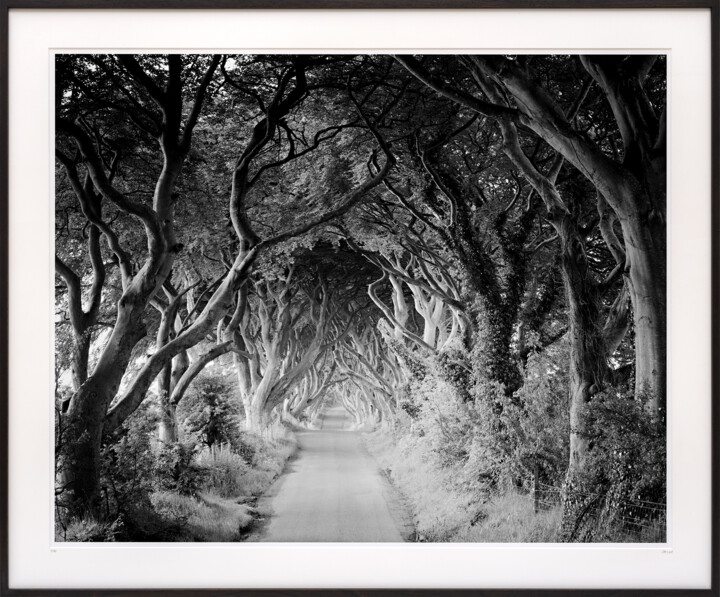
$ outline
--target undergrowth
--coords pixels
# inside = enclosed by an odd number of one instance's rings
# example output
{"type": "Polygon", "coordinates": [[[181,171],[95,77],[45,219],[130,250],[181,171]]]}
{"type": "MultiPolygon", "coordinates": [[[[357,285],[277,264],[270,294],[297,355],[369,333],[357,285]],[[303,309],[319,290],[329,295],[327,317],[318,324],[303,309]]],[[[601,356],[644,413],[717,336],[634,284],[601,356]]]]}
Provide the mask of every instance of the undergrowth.
{"type": "Polygon", "coordinates": [[[210,492],[206,493],[201,493],[196,496],[185,496],[172,492],[161,491],[153,493],[151,499],[153,506],[157,512],[169,519],[183,522],[185,529],[190,541],[220,542],[237,541],[240,537],[240,533],[248,527],[253,521],[252,510],[248,505],[236,503],[222,498],[210,492]]]}
{"type": "Polygon", "coordinates": [[[248,502],[265,491],[280,473],[297,446],[294,434],[280,423],[276,423],[261,436],[240,431],[234,436],[232,444],[178,443],[171,446],[158,445],[154,440],[155,428],[147,422],[152,419],[141,414],[127,421],[118,437],[104,450],[103,487],[100,506],[95,514],[67,519],[59,507],[56,517],[56,540],[70,542],[175,542],[179,541],[222,542],[237,541],[254,520],[255,510],[248,502]]]}
{"type": "Polygon", "coordinates": [[[458,483],[462,467],[452,466],[441,467],[434,461],[433,456],[422,441],[413,442],[408,436],[398,437],[392,430],[380,430],[366,436],[368,447],[383,468],[387,471],[396,487],[404,496],[411,509],[418,540],[429,542],[470,542],[474,543],[511,542],[554,542],[563,515],[560,506],[535,513],[532,497],[512,488],[501,493],[487,494],[484,500],[471,490],[462,488],[458,483]]]}

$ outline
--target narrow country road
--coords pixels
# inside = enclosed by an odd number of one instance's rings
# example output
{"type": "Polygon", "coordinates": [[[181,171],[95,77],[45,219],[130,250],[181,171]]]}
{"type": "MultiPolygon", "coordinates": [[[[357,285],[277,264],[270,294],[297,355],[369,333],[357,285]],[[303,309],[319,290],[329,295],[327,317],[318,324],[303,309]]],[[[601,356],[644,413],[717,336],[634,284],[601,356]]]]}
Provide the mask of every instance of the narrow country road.
{"type": "Polygon", "coordinates": [[[269,512],[269,521],[259,535],[249,540],[272,542],[402,542],[403,510],[392,488],[379,471],[374,460],[364,449],[359,433],[347,430],[351,421],[347,412],[341,407],[327,408],[320,431],[298,431],[299,454],[263,501],[263,510],[269,512]]]}

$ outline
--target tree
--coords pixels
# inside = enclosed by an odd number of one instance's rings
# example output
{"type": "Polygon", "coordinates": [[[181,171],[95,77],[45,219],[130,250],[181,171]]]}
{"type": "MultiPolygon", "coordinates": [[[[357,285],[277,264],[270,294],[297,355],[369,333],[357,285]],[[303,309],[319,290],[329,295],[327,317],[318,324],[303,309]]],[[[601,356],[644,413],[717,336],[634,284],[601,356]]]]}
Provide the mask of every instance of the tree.
{"type": "MultiPolygon", "coordinates": [[[[647,57],[252,55],[198,56],[62,55],[57,60],[57,122],[56,317],[58,346],[69,348],[56,364],[61,379],[74,386],[59,428],[59,487],[72,515],[96,513],[102,454],[138,419],[152,426],[146,398],[156,393],[160,405],[159,440],[176,445],[188,394],[210,374],[237,378],[222,385],[222,403],[233,403],[222,425],[259,433],[279,418],[290,424],[311,423],[327,404],[343,404],[359,427],[381,426],[425,450],[437,469],[462,476],[458,483],[477,506],[509,484],[523,492],[534,473],[553,483],[563,474],[568,495],[589,479],[586,469],[613,451],[593,452],[594,404],[635,381],[634,397],[646,399],[648,420],[662,426],[664,379],[664,233],[664,61],[647,57]],[[568,401],[557,390],[567,384],[568,401]]],[[[565,519],[572,524],[584,503],[567,500],[565,519]]],[[[217,444],[213,423],[205,441],[217,444]]]]}
{"type": "MultiPolygon", "coordinates": [[[[141,131],[156,136],[163,166],[156,180],[152,206],[135,200],[112,183],[86,125],[62,115],[57,118],[61,144],[67,139],[77,147],[77,153],[102,198],[142,223],[147,243],[146,261],[136,272],[127,251],[122,247],[118,235],[94,212],[91,221],[103,230],[122,271],[123,295],[118,304],[117,321],[93,372],[73,397],[68,415],[71,439],[63,457],[67,484],[79,509],[92,508],[96,498],[101,437],[117,428],[141,403],[150,385],[171,360],[199,342],[230,309],[259,252],[300,235],[345,213],[381,182],[393,163],[382,139],[376,138],[387,158],[373,177],[350,185],[346,199],[337,206],[317,210],[310,219],[263,240],[254,230],[247,215],[247,195],[268,168],[281,166],[315,148],[325,137],[322,131],[301,151],[285,119],[307,96],[307,58],[295,57],[265,63],[250,61],[248,70],[268,68],[279,76],[267,103],[262,98],[267,89],[248,92],[261,109],[233,166],[229,208],[230,221],[237,240],[231,266],[193,322],[152,354],[110,409],[128,365],[134,347],[146,334],[145,309],[169,278],[176,256],[184,245],[177,242],[174,224],[175,200],[174,189],[191,146],[193,129],[197,125],[207,91],[218,84],[214,77],[221,57],[192,61],[191,68],[183,69],[183,59],[178,56],[144,58],[141,62],[129,55],[91,59],[94,75],[101,68],[111,86],[110,98],[77,82],[80,89],[112,114],[128,116],[141,131]],[[286,131],[287,156],[278,160],[267,160],[266,148],[272,145],[278,131],[286,131]],[[193,99],[183,107],[183,97],[193,88],[193,99]],[[260,159],[256,172],[250,169],[260,159]]],[[[58,150],[62,164],[75,163],[64,152],[58,150]]],[[[373,125],[359,112],[371,132],[373,125]]],[[[246,87],[235,84],[240,93],[246,93],[246,87]]],[[[223,66],[225,82],[232,80],[223,66]]]]}
{"type": "MultiPolygon", "coordinates": [[[[155,57],[147,57],[147,70],[131,55],[118,55],[116,59],[110,59],[107,68],[117,93],[128,95],[127,84],[142,90],[142,100],[130,99],[146,120],[138,126],[155,134],[163,161],[162,170],[155,180],[152,207],[134,200],[115,186],[87,125],[61,107],[55,123],[61,139],[75,146],[76,153],[98,193],[108,202],[137,219],[143,226],[147,241],[147,252],[142,266],[136,273],[116,233],[102,218],[102,214],[90,204],[85,205],[85,215],[94,226],[103,232],[117,259],[122,276],[123,293],[118,303],[117,318],[112,332],[92,373],[73,395],[68,410],[66,430],[66,453],[62,455],[66,477],[65,482],[79,508],[94,508],[100,467],[100,451],[105,413],[119,386],[135,345],[145,335],[144,312],[149,301],[163,284],[181,247],[177,241],[173,223],[174,203],[173,191],[192,140],[192,134],[219,58],[214,56],[205,67],[187,115],[183,123],[183,100],[189,86],[188,77],[183,80],[183,66],[181,56],[169,56],[164,62],[155,57]],[[147,72],[159,68],[162,63],[168,75],[161,82],[147,72]]],[[[75,161],[59,148],[57,153],[80,197],[84,190],[78,187],[79,177],[74,173],[75,161]]],[[[106,105],[115,105],[113,100],[105,100],[106,105]]]]}
{"type": "Polygon", "coordinates": [[[417,78],[442,95],[480,114],[529,129],[587,177],[615,212],[620,222],[626,247],[627,270],[632,300],[636,343],[636,393],[653,395],[650,405],[654,412],[664,408],[666,385],[666,305],[665,286],[666,234],[666,110],[663,84],[650,76],[658,56],[584,56],[579,59],[585,71],[593,77],[610,106],[623,145],[618,149],[611,143],[598,144],[593,141],[594,131],[581,132],[568,121],[557,99],[542,86],[530,60],[520,61],[500,56],[470,56],[464,63],[473,80],[498,85],[515,104],[508,106],[496,103],[491,98],[481,99],[463,87],[444,83],[412,57],[396,57],[417,78]]]}

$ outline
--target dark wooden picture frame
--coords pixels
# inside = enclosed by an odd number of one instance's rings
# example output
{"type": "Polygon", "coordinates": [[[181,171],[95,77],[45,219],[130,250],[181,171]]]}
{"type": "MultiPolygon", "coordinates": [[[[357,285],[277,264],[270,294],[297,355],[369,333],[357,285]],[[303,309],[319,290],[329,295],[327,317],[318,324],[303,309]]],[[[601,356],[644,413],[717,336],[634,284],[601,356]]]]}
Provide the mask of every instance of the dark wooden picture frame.
{"type": "MultiPolygon", "coordinates": [[[[9,310],[10,245],[9,240],[10,177],[9,114],[9,38],[12,33],[9,26],[9,13],[14,10],[141,9],[165,10],[264,9],[361,9],[378,11],[378,18],[382,18],[383,9],[461,9],[481,11],[491,9],[525,10],[530,9],[633,9],[642,10],[665,9],[705,9],[710,11],[711,33],[711,179],[711,265],[712,411],[710,415],[712,428],[711,481],[711,587],[707,589],[593,589],[592,594],[604,597],[619,595],[691,595],[699,597],[720,597],[720,406],[720,276],[720,91],[720,0],[370,0],[118,0],[111,3],[94,0],[0,0],[0,441],[0,595],[34,597],[44,595],[139,595],[183,596],[194,595],[265,595],[269,597],[287,595],[366,596],[403,595],[444,595],[450,597],[464,595],[551,595],[562,591],[553,588],[529,589],[475,587],[471,589],[449,589],[445,588],[347,589],[340,587],[329,589],[124,589],[14,589],[8,571],[12,547],[9,542],[9,465],[12,448],[9,438],[9,376],[14,375],[9,366],[10,351],[9,323],[13,315],[9,310]]],[[[562,589],[563,594],[580,597],[591,592],[586,589],[562,589]]]]}

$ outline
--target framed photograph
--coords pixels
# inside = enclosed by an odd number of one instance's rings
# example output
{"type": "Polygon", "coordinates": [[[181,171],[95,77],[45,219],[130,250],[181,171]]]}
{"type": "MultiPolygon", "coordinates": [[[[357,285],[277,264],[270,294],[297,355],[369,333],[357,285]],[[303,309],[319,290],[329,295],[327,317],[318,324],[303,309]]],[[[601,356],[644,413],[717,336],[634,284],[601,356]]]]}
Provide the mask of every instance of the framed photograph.
{"type": "Polygon", "coordinates": [[[710,1],[553,2],[539,7],[523,1],[377,2],[116,2],[111,8],[92,0],[0,0],[0,206],[0,425],[4,446],[0,467],[0,591],[3,595],[92,594],[314,594],[457,594],[467,592],[720,595],[718,539],[718,252],[720,248],[718,82],[720,4],[710,1]]]}

